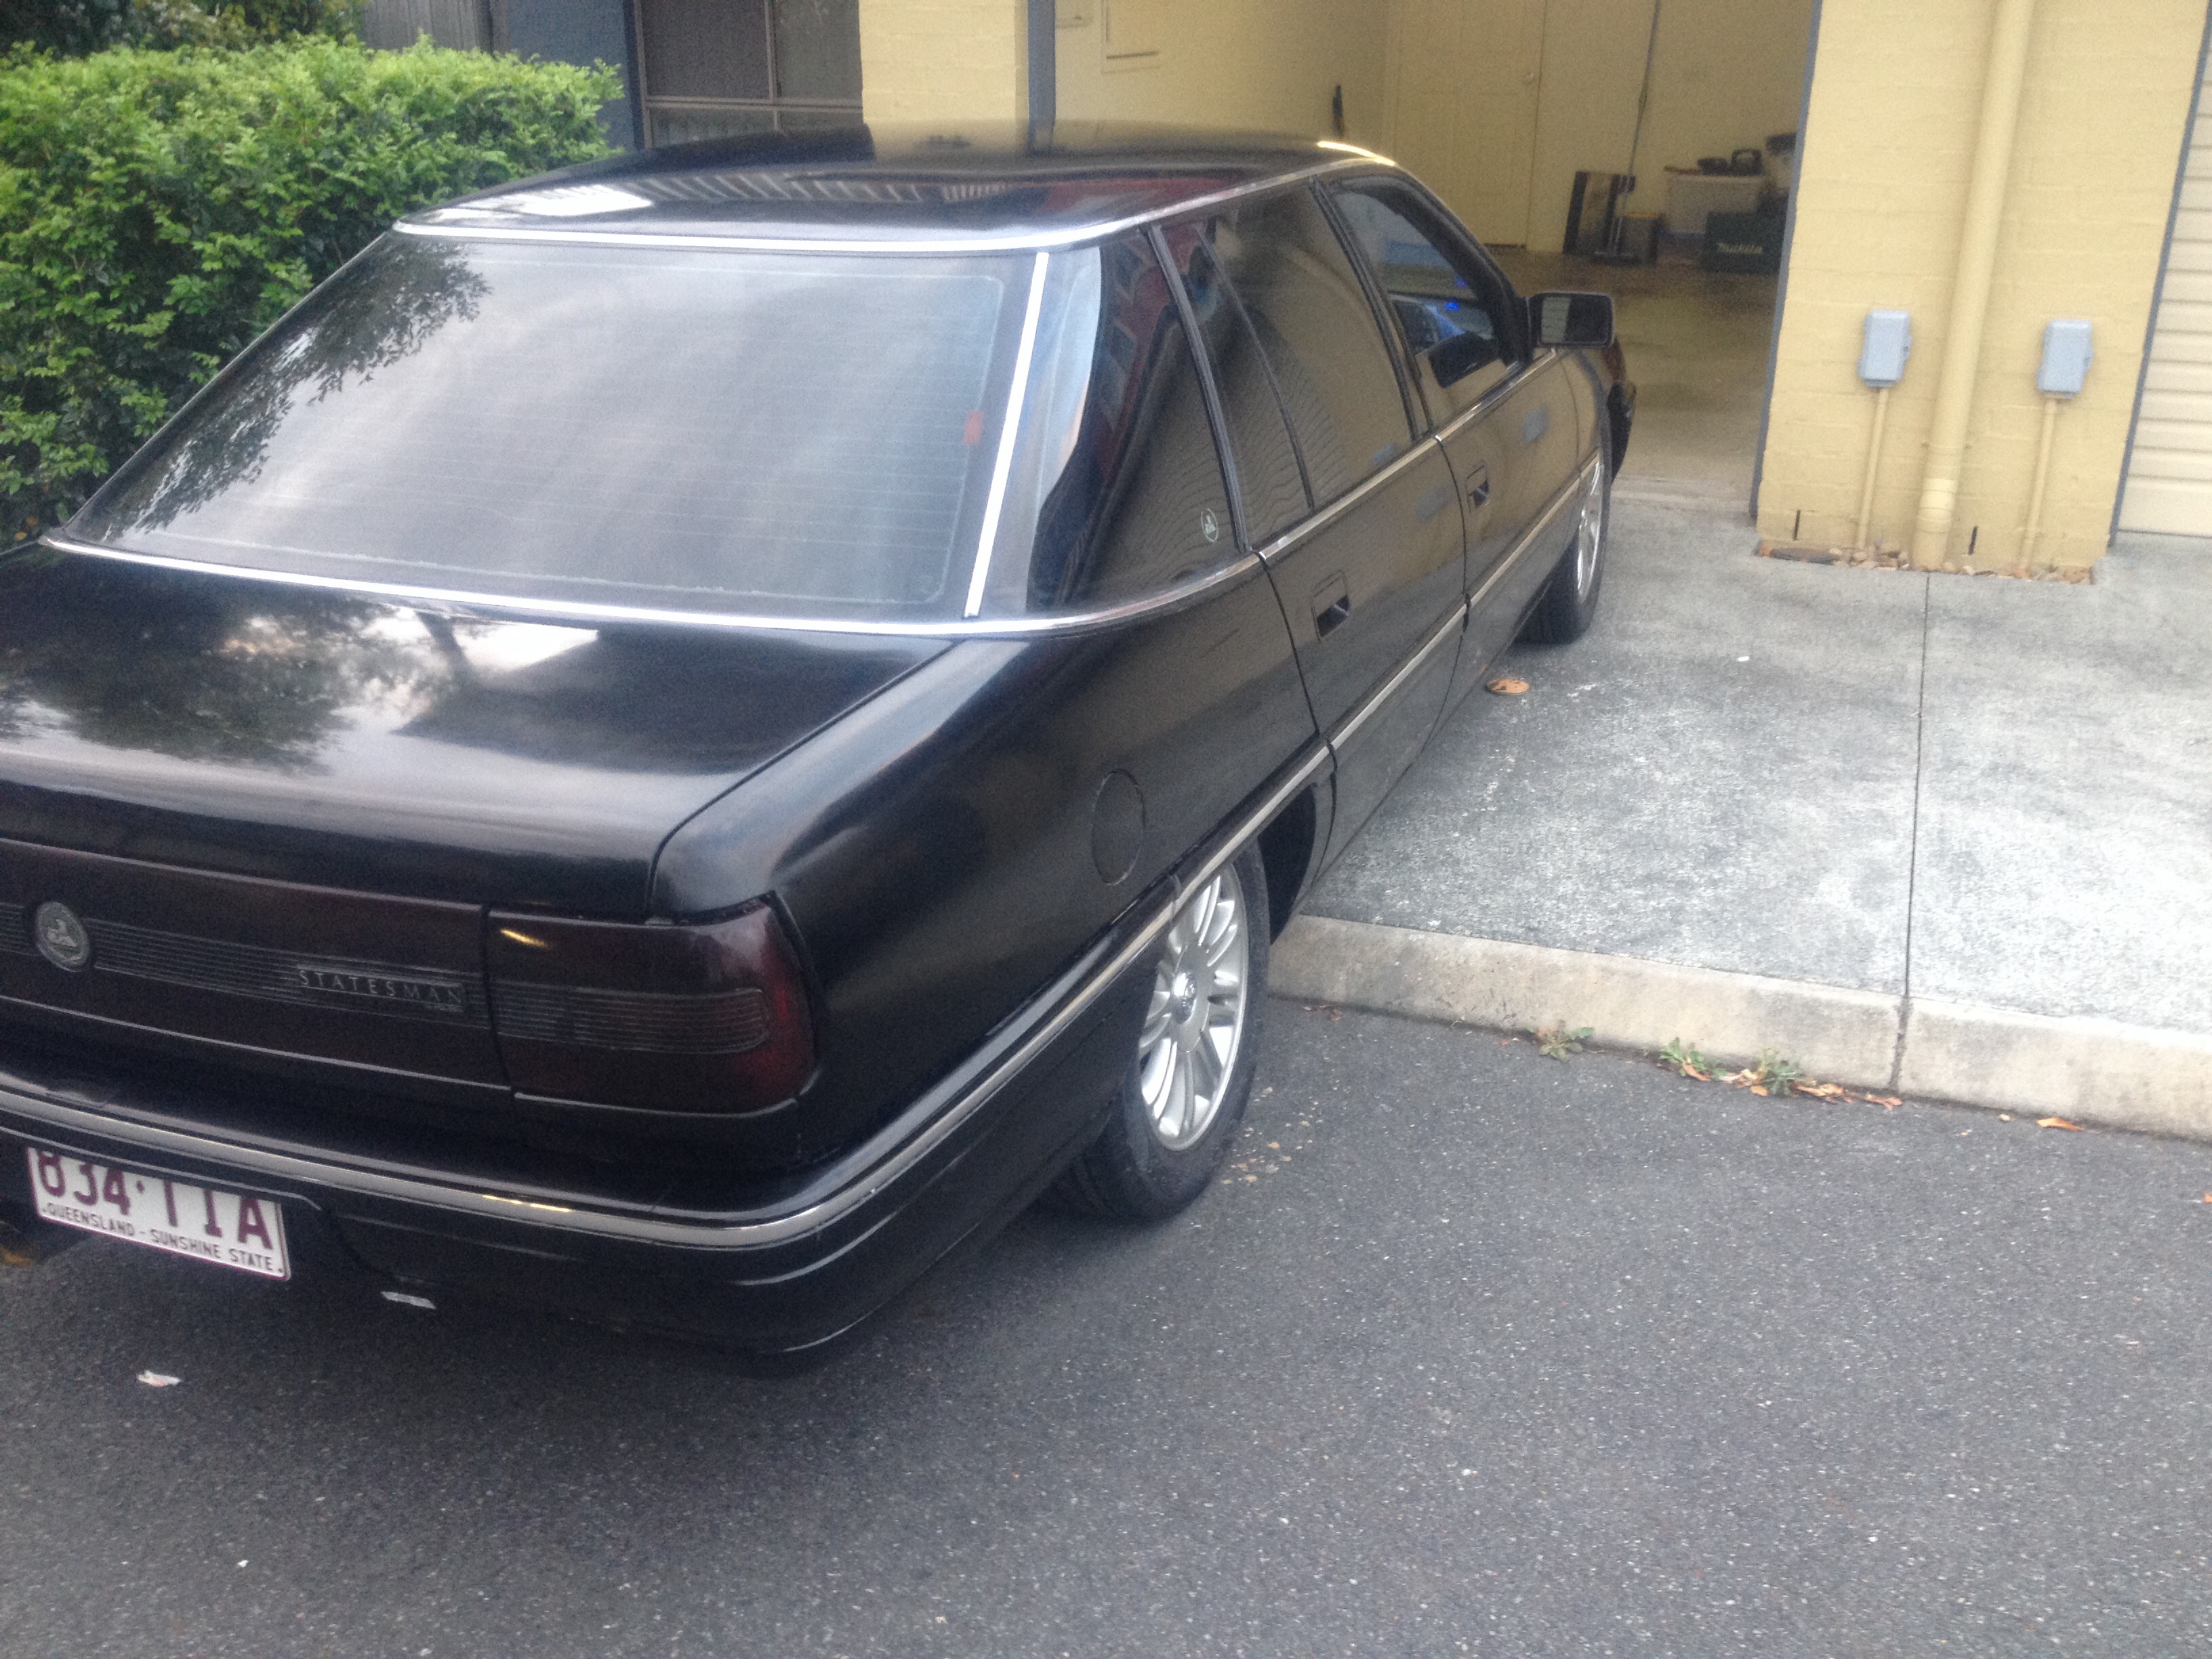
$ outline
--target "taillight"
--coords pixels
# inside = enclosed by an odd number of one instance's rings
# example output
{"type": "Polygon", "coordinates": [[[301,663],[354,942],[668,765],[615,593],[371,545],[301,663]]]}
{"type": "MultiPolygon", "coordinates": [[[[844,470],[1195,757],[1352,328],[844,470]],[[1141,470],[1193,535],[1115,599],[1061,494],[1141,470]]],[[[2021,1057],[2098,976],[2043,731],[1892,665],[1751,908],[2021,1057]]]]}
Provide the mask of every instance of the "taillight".
{"type": "Polygon", "coordinates": [[[795,1095],[812,1069],[814,1049],[809,1004],[796,957],[771,907],[759,901],[720,921],[698,925],[628,925],[493,913],[489,943],[491,1007],[499,1047],[514,1087],[523,1093],[670,1111],[741,1112],[769,1107],[795,1095]]]}

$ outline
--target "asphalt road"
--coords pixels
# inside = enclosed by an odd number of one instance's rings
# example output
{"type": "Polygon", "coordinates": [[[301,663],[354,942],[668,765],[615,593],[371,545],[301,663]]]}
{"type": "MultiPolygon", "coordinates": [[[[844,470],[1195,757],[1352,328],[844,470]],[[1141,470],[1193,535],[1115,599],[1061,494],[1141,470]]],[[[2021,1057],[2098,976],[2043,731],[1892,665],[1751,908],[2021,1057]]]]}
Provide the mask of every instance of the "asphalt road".
{"type": "Polygon", "coordinates": [[[1229,1182],[1170,1226],[1123,1232],[1038,1214],[929,1279],[833,1368],[797,1380],[749,1381],[710,1356],[495,1311],[394,1309],[343,1281],[272,1286],[100,1241],[0,1279],[0,1659],[102,1656],[1182,1655],[2183,1653],[2212,1632],[2212,1437],[2207,1421],[2212,1147],[2039,1128],[1965,1110],[1768,1101],[1604,1055],[1555,1063],[1491,1035],[1273,1004],[1250,1128],[1229,1182]],[[149,1367],[183,1379],[159,1392],[133,1380],[149,1367]]]}

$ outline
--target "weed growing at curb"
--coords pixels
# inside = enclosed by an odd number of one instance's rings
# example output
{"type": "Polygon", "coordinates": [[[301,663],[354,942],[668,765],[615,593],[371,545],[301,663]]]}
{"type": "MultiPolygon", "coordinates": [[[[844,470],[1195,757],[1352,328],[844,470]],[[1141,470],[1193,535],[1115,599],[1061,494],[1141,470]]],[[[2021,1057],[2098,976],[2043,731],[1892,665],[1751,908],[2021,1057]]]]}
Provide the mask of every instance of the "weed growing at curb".
{"type": "Polygon", "coordinates": [[[1543,1056],[1564,1062],[1572,1055],[1582,1052],[1585,1042],[1594,1035],[1594,1028],[1587,1027],[1569,1029],[1563,1025],[1557,1028],[1534,1030],[1529,1035],[1534,1038],[1543,1056]]]}
{"type": "Polygon", "coordinates": [[[1765,1097],[1808,1097],[1820,1099],[1863,1102],[1893,1109],[1903,1103],[1900,1097],[1873,1093],[1819,1082],[1806,1076],[1802,1067],[1771,1048],[1763,1048],[1752,1065],[1733,1071],[1726,1070],[1678,1036],[1660,1049],[1660,1062],[1669,1070],[1695,1080],[1723,1083],[1765,1097]]]}
{"type": "Polygon", "coordinates": [[[1794,1062],[1780,1056],[1777,1049],[1770,1048],[1762,1050],[1753,1066],[1724,1079],[1747,1088],[1755,1094],[1787,1097],[1806,1080],[1802,1068],[1794,1062]]]}

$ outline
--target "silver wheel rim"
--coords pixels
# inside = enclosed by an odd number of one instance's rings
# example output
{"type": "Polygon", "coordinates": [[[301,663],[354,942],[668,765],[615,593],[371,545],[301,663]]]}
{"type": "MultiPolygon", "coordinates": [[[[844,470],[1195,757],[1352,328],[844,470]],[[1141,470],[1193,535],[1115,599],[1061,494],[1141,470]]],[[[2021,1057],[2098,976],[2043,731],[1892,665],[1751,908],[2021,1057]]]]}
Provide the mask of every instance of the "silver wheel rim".
{"type": "Polygon", "coordinates": [[[1238,1058],[1249,991],[1250,947],[1249,915],[1239,880],[1233,870],[1224,870],[1196,890],[1177,912],[1167,933],[1139,1041],[1139,1088],[1154,1135],[1170,1150],[1188,1148],[1203,1137],[1218,1115],[1238,1058]]]}
{"type": "Polygon", "coordinates": [[[1578,514],[1576,553],[1576,588],[1578,600],[1587,600],[1595,584],[1603,534],[1605,507],[1605,473],[1601,465],[1592,476],[1578,514]]]}

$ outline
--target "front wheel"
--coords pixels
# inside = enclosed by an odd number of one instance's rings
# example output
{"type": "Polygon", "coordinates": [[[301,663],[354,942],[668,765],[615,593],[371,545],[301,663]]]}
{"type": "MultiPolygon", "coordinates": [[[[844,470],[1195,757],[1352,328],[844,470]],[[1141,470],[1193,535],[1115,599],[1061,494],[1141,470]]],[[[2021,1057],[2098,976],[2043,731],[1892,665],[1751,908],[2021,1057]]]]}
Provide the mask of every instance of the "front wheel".
{"type": "Polygon", "coordinates": [[[1577,507],[1574,541],[1562,557],[1522,630],[1522,641],[1540,643],[1566,643],[1579,638],[1587,630],[1595,615],[1603,573],[1606,539],[1609,519],[1610,471],[1601,453],[1577,507]]]}
{"type": "Polygon", "coordinates": [[[1170,1216],[1193,1202],[1212,1181],[1244,1115],[1255,1065],[1270,935],[1265,872],[1256,850],[1248,848],[1218,873],[1200,884],[1178,907],[1155,961],[1148,1006],[1132,1059],[1104,1127],[1058,1180],[1053,1195],[1070,1207],[1120,1219],[1152,1220],[1170,1216]]]}

